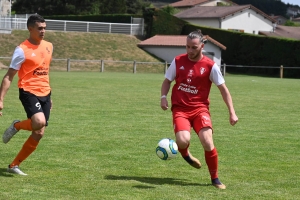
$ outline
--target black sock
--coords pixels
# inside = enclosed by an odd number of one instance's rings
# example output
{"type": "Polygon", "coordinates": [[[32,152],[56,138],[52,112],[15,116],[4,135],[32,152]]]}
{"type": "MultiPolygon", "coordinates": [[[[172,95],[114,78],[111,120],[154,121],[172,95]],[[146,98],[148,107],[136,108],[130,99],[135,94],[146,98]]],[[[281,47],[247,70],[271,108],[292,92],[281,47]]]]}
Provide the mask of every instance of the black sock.
{"type": "Polygon", "coordinates": [[[189,155],[185,157],[183,157],[188,163],[193,164],[194,163],[192,159],[191,159],[189,155]]]}
{"type": "Polygon", "coordinates": [[[212,184],[222,185],[220,184],[222,184],[218,178],[214,178],[216,179],[212,179],[212,184]]]}

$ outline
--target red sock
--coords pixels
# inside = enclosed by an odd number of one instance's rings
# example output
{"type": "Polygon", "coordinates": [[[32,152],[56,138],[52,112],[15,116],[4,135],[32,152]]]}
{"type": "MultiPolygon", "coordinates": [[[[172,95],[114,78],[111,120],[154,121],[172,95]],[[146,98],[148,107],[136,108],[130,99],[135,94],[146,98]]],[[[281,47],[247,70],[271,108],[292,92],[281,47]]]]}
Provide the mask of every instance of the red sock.
{"type": "Polygon", "coordinates": [[[188,149],[190,144],[188,144],[188,146],[186,148],[182,149],[181,150],[178,146],[178,151],[181,153],[182,157],[185,157],[189,155],[188,149]]]}
{"type": "Polygon", "coordinates": [[[216,148],[215,148],[211,151],[205,151],[205,158],[208,168],[211,178],[212,179],[218,178],[218,154],[216,148]]]}

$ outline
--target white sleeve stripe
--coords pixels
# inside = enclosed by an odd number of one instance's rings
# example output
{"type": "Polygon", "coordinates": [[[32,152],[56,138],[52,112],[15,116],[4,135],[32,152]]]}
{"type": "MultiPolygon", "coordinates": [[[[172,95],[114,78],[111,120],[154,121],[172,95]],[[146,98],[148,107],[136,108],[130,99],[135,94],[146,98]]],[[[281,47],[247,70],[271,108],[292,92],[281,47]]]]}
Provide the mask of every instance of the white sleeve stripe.
{"type": "Polygon", "coordinates": [[[225,81],[222,74],[220,70],[220,67],[215,63],[212,68],[210,75],[210,79],[214,84],[218,86],[224,83],[225,83],[225,81]]]}
{"type": "Polygon", "coordinates": [[[176,65],[175,60],[174,58],[171,64],[167,70],[165,75],[165,79],[166,78],[170,81],[174,81],[176,76],[176,65]]]}
{"type": "Polygon", "coordinates": [[[22,48],[18,46],[19,47],[16,47],[14,52],[12,58],[10,66],[10,68],[12,68],[16,70],[19,70],[22,64],[25,60],[25,57],[24,52],[22,48]]]}

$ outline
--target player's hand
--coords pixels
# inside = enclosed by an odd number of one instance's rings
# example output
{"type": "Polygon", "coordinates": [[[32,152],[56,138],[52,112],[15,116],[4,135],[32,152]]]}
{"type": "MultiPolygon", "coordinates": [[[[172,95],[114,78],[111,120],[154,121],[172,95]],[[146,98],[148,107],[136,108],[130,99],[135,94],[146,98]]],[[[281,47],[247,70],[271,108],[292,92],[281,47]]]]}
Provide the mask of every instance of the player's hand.
{"type": "Polygon", "coordinates": [[[166,98],[162,98],[161,101],[161,107],[163,110],[167,110],[168,108],[168,102],[166,98]]]}
{"type": "Polygon", "coordinates": [[[230,114],[230,123],[233,127],[238,121],[238,116],[237,118],[236,114],[232,114],[231,116],[230,114]]]}

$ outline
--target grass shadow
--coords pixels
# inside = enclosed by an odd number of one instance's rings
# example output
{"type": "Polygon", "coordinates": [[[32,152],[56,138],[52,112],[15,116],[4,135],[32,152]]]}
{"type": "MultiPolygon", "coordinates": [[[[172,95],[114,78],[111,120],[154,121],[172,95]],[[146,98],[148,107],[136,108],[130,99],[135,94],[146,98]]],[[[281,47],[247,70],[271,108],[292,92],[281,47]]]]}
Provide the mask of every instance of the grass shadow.
{"type": "Polygon", "coordinates": [[[8,173],[6,168],[0,168],[0,176],[7,177],[13,177],[13,175],[9,173],[8,173]]]}
{"type": "Polygon", "coordinates": [[[142,189],[153,189],[156,187],[152,186],[138,185],[132,187],[135,187],[133,188],[142,189]]]}
{"type": "Polygon", "coordinates": [[[190,186],[209,186],[212,184],[203,184],[187,182],[186,180],[182,179],[166,178],[148,177],[129,176],[122,176],[109,175],[105,176],[105,179],[110,180],[134,180],[142,183],[146,183],[156,185],[162,185],[167,184],[171,185],[190,186]]]}

